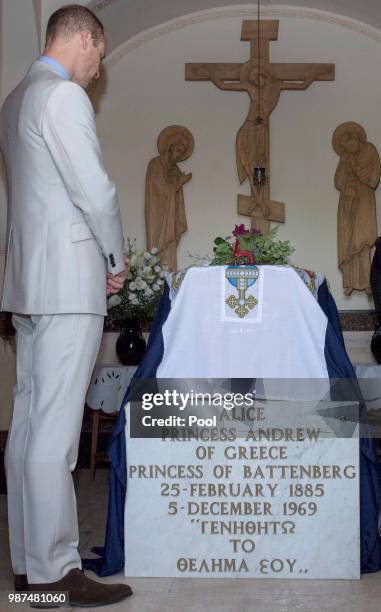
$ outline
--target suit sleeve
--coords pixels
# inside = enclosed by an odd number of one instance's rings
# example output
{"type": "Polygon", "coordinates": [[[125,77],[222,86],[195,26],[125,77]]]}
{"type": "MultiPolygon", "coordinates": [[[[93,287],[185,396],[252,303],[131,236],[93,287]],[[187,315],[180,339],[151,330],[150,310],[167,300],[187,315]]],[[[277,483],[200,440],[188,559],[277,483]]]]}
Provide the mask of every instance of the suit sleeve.
{"type": "Polygon", "coordinates": [[[48,98],[42,118],[42,135],[73,203],[80,208],[107,262],[107,271],[115,275],[124,270],[124,243],[120,212],[117,202],[115,185],[110,181],[104,167],[99,142],[97,138],[93,108],[87,95],[79,85],[69,81],[63,81],[53,91],[48,98]]]}

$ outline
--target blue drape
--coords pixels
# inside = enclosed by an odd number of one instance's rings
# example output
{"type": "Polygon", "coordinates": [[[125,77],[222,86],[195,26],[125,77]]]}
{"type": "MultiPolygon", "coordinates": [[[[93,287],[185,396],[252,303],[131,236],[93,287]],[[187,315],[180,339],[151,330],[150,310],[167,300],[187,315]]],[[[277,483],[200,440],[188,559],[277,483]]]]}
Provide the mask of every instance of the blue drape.
{"type": "Polygon", "coordinates": [[[318,300],[328,319],[325,348],[325,355],[328,372],[331,379],[353,379],[353,396],[358,398],[360,402],[360,529],[361,551],[361,573],[375,572],[381,570],[381,539],[378,532],[378,517],[381,500],[381,475],[380,464],[376,455],[367,420],[366,409],[357,381],[354,369],[345,350],[343,335],[341,329],[339,315],[334,300],[328,289],[326,281],[319,287],[318,300]]]}

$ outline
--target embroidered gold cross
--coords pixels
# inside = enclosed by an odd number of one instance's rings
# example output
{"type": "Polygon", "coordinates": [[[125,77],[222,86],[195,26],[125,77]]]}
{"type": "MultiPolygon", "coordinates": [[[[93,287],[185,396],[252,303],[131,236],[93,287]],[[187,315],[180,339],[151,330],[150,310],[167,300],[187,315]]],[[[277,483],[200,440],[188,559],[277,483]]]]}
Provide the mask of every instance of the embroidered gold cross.
{"type": "Polygon", "coordinates": [[[241,318],[245,317],[249,312],[252,309],[256,306],[258,302],[255,297],[251,295],[246,298],[246,292],[249,286],[253,284],[258,277],[258,269],[242,268],[228,268],[226,271],[226,279],[237,288],[238,296],[231,295],[225,300],[229,307],[233,309],[237,315],[241,318]]]}

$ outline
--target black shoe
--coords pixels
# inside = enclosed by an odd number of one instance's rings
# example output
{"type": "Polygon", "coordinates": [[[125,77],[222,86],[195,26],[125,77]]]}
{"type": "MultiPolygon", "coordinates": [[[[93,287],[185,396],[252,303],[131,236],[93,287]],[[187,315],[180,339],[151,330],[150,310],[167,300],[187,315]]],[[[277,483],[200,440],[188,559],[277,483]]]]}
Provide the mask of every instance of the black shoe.
{"type": "MultiPolygon", "coordinates": [[[[82,569],[72,569],[61,580],[51,583],[39,584],[29,583],[29,592],[54,592],[67,593],[67,600],[65,604],[71,607],[96,607],[109,605],[120,601],[133,594],[131,588],[125,584],[108,584],[102,583],[92,580],[85,575],[82,569]]],[[[60,603],[36,603],[34,602],[30,605],[35,608],[53,608],[60,607],[60,603]]]]}

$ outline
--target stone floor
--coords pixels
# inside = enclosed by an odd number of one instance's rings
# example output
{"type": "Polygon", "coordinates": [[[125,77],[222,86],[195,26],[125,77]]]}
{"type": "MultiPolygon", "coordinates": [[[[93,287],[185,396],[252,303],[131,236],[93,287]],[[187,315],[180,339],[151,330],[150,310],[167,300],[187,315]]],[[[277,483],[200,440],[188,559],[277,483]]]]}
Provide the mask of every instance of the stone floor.
{"type": "MultiPolygon", "coordinates": [[[[123,602],[109,607],[112,612],[215,612],[315,612],[381,612],[381,572],[363,576],[362,580],[352,581],[279,580],[213,579],[189,579],[125,578],[122,574],[103,579],[105,582],[120,581],[127,582],[133,587],[134,595],[123,602]]],[[[89,470],[79,470],[74,474],[77,491],[82,555],[89,555],[91,546],[103,543],[105,518],[107,501],[107,470],[98,470],[95,482],[91,480],[89,470]]],[[[9,558],[6,513],[6,498],[3,494],[0,498],[0,612],[7,610],[23,611],[31,608],[21,605],[8,605],[7,594],[12,588],[12,576],[9,558]]],[[[90,571],[88,576],[95,577],[90,571]]]]}

